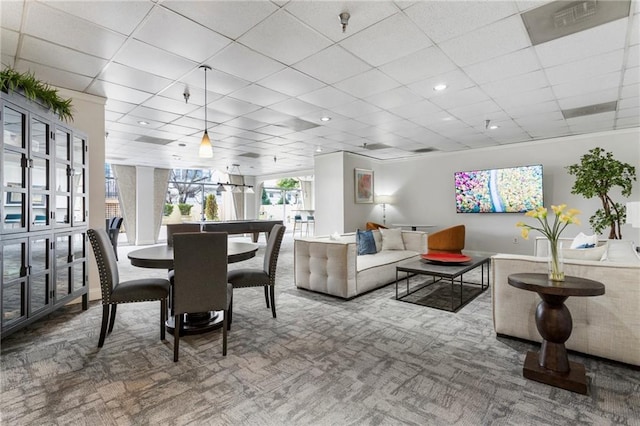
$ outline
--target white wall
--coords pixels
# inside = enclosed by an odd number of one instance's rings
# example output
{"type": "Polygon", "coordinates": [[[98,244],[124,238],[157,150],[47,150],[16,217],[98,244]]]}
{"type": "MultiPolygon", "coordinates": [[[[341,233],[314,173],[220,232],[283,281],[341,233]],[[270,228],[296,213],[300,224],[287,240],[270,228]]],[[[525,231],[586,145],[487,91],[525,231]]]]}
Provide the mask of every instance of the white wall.
{"type": "MultiPolygon", "coordinates": [[[[72,99],[74,121],[70,125],[88,135],[88,156],[89,178],[88,184],[89,204],[89,228],[105,228],[105,176],[104,172],[105,154],[105,119],[104,108],[106,100],[105,98],[90,95],[65,89],[59,88],[58,92],[61,97],[72,99]]],[[[96,264],[91,249],[87,246],[87,255],[89,259],[89,292],[90,300],[96,300],[101,298],[100,283],[96,264]]]]}
{"type": "MultiPolygon", "coordinates": [[[[597,197],[586,201],[582,196],[570,194],[575,178],[568,174],[565,167],[579,162],[581,157],[590,149],[600,147],[613,153],[615,159],[636,166],[636,172],[640,174],[640,128],[612,132],[608,132],[465,151],[446,153],[434,153],[413,159],[389,160],[376,167],[375,181],[376,191],[384,186],[385,192],[395,197],[395,204],[387,206],[387,223],[404,223],[411,222],[435,224],[438,229],[458,224],[466,224],[466,249],[499,252],[529,254],[533,253],[533,239],[538,233],[533,232],[529,240],[521,240],[519,229],[514,224],[520,220],[533,221],[522,214],[456,214],[455,207],[453,174],[458,171],[536,164],[543,164],[544,206],[566,203],[568,207],[580,209],[582,226],[571,225],[564,231],[563,236],[572,237],[581,231],[592,235],[588,218],[602,205],[597,197]],[[518,238],[518,244],[513,243],[514,238],[518,238]]],[[[622,202],[640,200],[640,182],[635,182],[632,196],[628,199],[621,197],[618,190],[611,194],[616,201],[622,202]]],[[[623,238],[640,243],[640,230],[624,225],[622,231],[623,238]]],[[[374,214],[360,217],[357,226],[363,226],[367,220],[378,221],[382,211],[374,210],[374,214]]],[[[347,209],[359,214],[364,211],[352,202],[346,203],[347,209]]],[[[351,171],[351,164],[344,173],[351,171]]]]}
{"type": "Polygon", "coordinates": [[[345,160],[345,153],[341,152],[335,152],[316,156],[314,163],[315,187],[315,235],[326,235],[336,232],[344,233],[345,225],[345,216],[347,212],[352,210],[353,197],[350,205],[345,203],[345,179],[344,174],[349,172],[344,164],[345,160]],[[350,206],[346,210],[345,206],[350,206]]]}

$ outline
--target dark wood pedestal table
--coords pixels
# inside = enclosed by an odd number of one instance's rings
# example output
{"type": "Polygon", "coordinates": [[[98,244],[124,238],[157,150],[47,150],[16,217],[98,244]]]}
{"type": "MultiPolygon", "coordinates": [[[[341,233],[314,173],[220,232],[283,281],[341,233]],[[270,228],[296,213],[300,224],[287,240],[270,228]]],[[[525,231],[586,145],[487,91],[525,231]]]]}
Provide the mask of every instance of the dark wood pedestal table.
{"type": "MultiPolygon", "coordinates": [[[[148,268],[173,269],[173,247],[165,245],[161,246],[154,246],[133,251],[128,254],[130,261],[133,266],[148,268]]],[[[183,323],[181,335],[189,335],[200,334],[222,327],[222,317],[216,310],[211,312],[195,313],[186,314],[183,323]]],[[[228,241],[228,263],[234,263],[249,259],[254,257],[259,247],[258,244],[245,242],[238,242],[228,241]]],[[[166,323],[167,332],[173,333],[174,327],[174,319],[170,314],[166,323]]]]}
{"type": "Polygon", "coordinates": [[[537,307],[535,316],[537,328],[543,339],[539,353],[529,351],[526,356],[523,371],[523,376],[529,379],[583,394],[588,394],[588,389],[585,368],[583,364],[569,361],[564,343],[570,337],[572,330],[572,320],[570,312],[563,302],[570,296],[579,297],[603,295],[606,289],[602,283],[592,280],[576,277],[566,276],[564,281],[553,281],[549,279],[547,274],[533,273],[517,273],[508,276],[508,283],[514,287],[538,293],[542,300],[537,307]]]}

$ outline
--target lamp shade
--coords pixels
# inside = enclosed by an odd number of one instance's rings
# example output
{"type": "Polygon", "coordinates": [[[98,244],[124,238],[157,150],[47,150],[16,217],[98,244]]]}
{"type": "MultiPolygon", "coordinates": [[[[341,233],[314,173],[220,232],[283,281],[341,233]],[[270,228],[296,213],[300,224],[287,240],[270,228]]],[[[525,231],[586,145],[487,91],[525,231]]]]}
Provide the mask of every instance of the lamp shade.
{"type": "Polygon", "coordinates": [[[199,157],[202,158],[212,158],[213,156],[212,146],[208,134],[208,133],[205,129],[201,142],[199,149],[199,157]]]}
{"type": "Polygon", "coordinates": [[[393,204],[394,201],[392,196],[390,195],[376,195],[375,198],[375,203],[378,204],[393,204]]]}
{"type": "Polygon", "coordinates": [[[630,225],[635,228],[640,228],[640,202],[627,202],[626,205],[626,223],[630,225]]]}

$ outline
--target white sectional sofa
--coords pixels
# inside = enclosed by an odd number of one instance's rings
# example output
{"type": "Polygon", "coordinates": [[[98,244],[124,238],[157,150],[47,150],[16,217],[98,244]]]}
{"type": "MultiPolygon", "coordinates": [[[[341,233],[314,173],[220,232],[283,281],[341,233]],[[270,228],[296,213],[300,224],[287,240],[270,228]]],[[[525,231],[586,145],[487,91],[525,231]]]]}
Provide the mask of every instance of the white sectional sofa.
{"type": "MultiPolygon", "coordinates": [[[[395,280],[395,266],[400,262],[410,259],[416,258],[427,251],[427,233],[418,231],[402,231],[402,238],[404,245],[404,250],[381,250],[374,254],[357,256],[356,238],[354,233],[342,235],[336,240],[332,240],[329,236],[309,238],[296,239],[294,243],[294,271],[295,283],[297,287],[348,299],[385,285],[395,280]]],[[[378,239],[377,231],[373,231],[378,239]]]]}
{"type": "MultiPolygon", "coordinates": [[[[573,329],[570,337],[566,343],[568,349],[634,365],[640,366],[640,260],[634,253],[630,242],[612,240],[608,242],[607,257],[603,260],[564,259],[564,269],[566,274],[601,281],[605,286],[605,295],[590,297],[569,297],[565,303],[571,314],[573,321],[573,329]],[[620,257],[616,254],[621,252],[625,253],[620,257]]],[[[499,254],[492,257],[492,299],[494,327],[497,334],[541,342],[541,338],[535,324],[535,311],[540,299],[536,293],[515,288],[508,284],[507,278],[510,274],[534,272],[547,273],[547,258],[543,256],[534,256],[499,254]]],[[[546,240],[536,242],[536,255],[546,254],[546,240]]]]}

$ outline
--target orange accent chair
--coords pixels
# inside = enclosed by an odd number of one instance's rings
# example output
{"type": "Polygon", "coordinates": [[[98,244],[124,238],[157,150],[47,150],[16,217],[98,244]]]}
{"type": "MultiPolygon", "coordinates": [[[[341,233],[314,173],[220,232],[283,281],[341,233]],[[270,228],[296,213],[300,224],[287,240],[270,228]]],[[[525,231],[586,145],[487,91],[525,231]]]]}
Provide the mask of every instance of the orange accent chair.
{"type": "Polygon", "coordinates": [[[367,222],[366,225],[366,230],[372,230],[383,229],[387,229],[387,227],[383,225],[377,223],[371,222],[367,222]]]}
{"type": "Polygon", "coordinates": [[[460,255],[465,245],[465,225],[458,225],[428,234],[428,253],[456,253],[460,255]]]}

